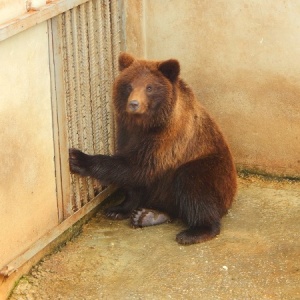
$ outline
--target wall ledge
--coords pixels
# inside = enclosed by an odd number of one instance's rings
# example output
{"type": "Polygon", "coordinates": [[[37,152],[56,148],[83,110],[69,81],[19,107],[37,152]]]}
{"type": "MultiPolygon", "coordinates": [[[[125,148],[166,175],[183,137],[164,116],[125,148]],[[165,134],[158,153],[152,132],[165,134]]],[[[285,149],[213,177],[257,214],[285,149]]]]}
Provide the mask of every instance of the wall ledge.
{"type": "Polygon", "coordinates": [[[6,39],[27,29],[45,21],[54,17],[81,4],[88,2],[90,0],[48,0],[46,5],[42,6],[36,10],[31,9],[28,12],[21,16],[13,19],[0,25],[0,42],[6,39]]]}

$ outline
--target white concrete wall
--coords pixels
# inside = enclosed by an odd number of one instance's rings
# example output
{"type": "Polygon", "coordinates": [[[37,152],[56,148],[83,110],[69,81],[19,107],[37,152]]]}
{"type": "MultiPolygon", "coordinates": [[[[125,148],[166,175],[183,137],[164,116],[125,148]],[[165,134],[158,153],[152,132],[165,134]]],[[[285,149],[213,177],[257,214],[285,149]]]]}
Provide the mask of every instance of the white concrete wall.
{"type": "Polygon", "coordinates": [[[58,223],[56,195],[52,123],[48,43],[47,23],[45,22],[8,39],[0,43],[0,139],[1,143],[0,152],[1,161],[0,176],[0,238],[1,242],[0,251],[0,267],[23,252],[35,241],[58,223]]]}

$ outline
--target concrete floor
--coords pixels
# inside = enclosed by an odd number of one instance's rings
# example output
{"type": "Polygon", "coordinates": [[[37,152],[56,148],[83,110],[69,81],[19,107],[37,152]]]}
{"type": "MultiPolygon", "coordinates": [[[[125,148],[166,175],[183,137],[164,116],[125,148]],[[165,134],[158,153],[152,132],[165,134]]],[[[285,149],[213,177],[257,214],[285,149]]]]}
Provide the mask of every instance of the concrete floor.
{"type": "Polygon", "coordinates": [[[201,244],[189,246],[180,246],[174,240],[175,234],[184,227],[179,222],[143,229],[133,229],[128,226],[128,221],[109,221],[99,214],[84,226],[82,234],[70,242],[58,252],[44,259],[39,265],[35,266],[30,274],[22,278],[11,296],[10,300],[31,299],[72,300],[81,299],[202,299],[206,300],[231,299],[300,299],[300,182],[277,182],[265,181],[252,177],[239,180],[239,193],[233,207],[222,223],[223,229],[220,236],[211,241],[201,244]]]}

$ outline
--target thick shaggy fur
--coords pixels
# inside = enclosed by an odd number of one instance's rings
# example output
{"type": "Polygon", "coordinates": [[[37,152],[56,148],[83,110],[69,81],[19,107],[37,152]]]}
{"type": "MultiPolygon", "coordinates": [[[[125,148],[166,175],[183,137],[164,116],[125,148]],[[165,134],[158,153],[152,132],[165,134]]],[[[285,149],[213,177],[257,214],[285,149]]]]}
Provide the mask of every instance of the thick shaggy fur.
{"type": "Polygon", "coordinates": [[[70,149],[70,170],[83,176],[92,176],[104,184],[115,184],[125,189],[126,197],[123,203],[107,210],[106,215],[111,218],[121,219],[130,217],[134,226],[147,226],[161,223],[171,218],[180,218],[189,228],[178,234],[176,240],[182,244],[191,244],[208,240],[220,233],[220,221],[232,203],[236,190],[236,173],[229,148],[216,124],[197,100],[192,91],[183,80],[179,78],[180,67],[177,60],[169,60],[161,62],[138,60],[123,52],[119,58],[120,74],[115,82],[113,98],[117,123],[117,150],[114,156],[98,155],[87,155],[76,149],[70,149]]]}

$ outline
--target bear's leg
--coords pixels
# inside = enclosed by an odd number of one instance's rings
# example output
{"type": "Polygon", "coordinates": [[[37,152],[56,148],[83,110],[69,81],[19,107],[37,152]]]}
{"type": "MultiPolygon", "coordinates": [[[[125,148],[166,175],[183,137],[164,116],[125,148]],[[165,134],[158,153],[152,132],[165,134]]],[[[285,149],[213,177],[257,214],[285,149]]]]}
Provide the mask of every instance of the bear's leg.
{"type": "Polygon", "coordinates": [[[131,216],[131,224],[135,227],[143,227],[157,225],[170,221],[170,217],[166,214],[152,209],[140,208],[142,209],[135,210],[131,216]]]}
{"type": "Polygon", "coordinates": [[[206,241],[211,239],[220,233],[220,222],[221,218],[227,211],[224,199],[226,191],[223,190],[221,184],[225,177],[222,173],[217,160],[213,156],[189,162],[179,167],[176,171],[172,186],[174,194],[178,216],[184,223],[188,225],[188,229],[181,232],[176,236],[176,241],[181,244],[187,245],[206,241]]]}
{"type": "Polygon", "coordinates": [[[216,223],[204,226],[194,226],[187,229],[181,232],[176,235],[176,240],[179,244],[188,245],[197,243],[204,242],[213,238],[219,234],[220,232],[220,223],[216,222],[216,223]]]}
{"type": "Polygon", "coordinates": [[[140,191],[134,190],[127,190],[126,193],[125,200],[118,205],[107,208],[104,213],[108,218],[113,219],[120,220],[129,218],[132,213],[132,211],[138,207],[140,203],[140,191]]]}

